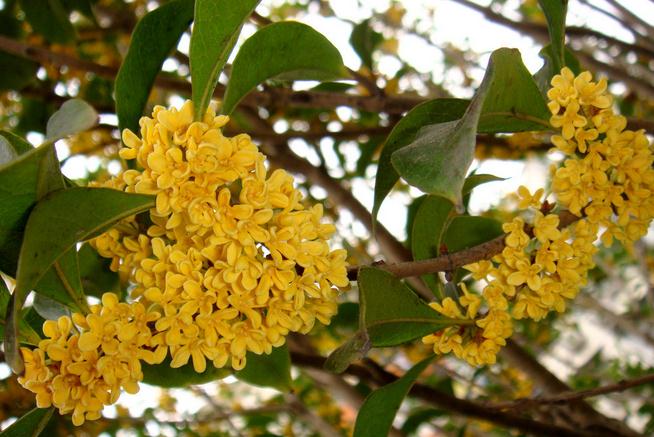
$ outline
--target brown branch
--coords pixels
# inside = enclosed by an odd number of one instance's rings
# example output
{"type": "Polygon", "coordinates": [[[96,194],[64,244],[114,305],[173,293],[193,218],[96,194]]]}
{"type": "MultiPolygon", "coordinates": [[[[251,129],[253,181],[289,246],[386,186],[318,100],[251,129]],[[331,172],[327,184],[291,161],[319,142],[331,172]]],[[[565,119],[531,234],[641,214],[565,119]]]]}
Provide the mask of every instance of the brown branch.
{"type": "MultiPolygon", "coordinates": [[[[403,262],[392,264],[375,264],[380,268],[392,273],[398,278],[402,278],[440,272],[451,271],[457,268],[482,260],[489,259],[496,255],[500,254],[505,247],[504,239],[507,236],[503,234],[491,240],[469,248],[460,251],[430,259],[403,262]]],[[[562,211],[559,215],[561,228],[567,227],[580,218],[566,211],[562,211]]],[[[348,269],[348,276],[351,280],[355,280],[360,266],[353,266],[348,269]]]]}
{"type": "Polygon", "coordinates": [[[616,383],[585,390],[562,392],[555,396],[517,399],[513,401],[486,404],[488,408],[499,410],[509,410],[514,411],[518,409],[528,409],[545,404],[563,404],[596,396],[618,392],[622,392],[631,388],[654,383],[654,373],[640,377],[627,380],[622,380],[616,383]]]}
{"type": "MultiPolygon", "coordinates": [[[[334,108],[340,106],[354,107],[369,112],[385,112],[391,114],[397,114],[405,112],[426,99],[419,97],[395,96],[366,96],[328,92],[306,91],[295,91],[285,88],[267,88],[265,91],[253,91],[245,97],[240,105],[248,106],[322,108],[334,108]]],[[[0,35],[0,50],[44,64],[50,64],[58,66],[66,66],[72,69],[93,73],[102,77],[114,79],[118,71],[118,67],[106,66],[65,54],[54,52],[44,47],[19,41],[0,35]]],[[[178,92],[182,95],[190,96],[191,88],[190,82],[160,74],[155,81],[155,86],[164,89],[178,92]]],[[[221,99],[226,88],[219,84],[213,95],[221,99]]]]}
{"type": "MultiPolygon", "coordinates": [[[[423,400],[429,404],[466,417],[471,417],[491,422],[511,429],[515,429],[535,435],[546,436],[603,436],[616,435],[599,432],[592,432],[561,427],[512,414],[489,409],[484,405],[471,401],[458,398],[423,384],[417,383],[412,388],[409,394],[415,398],[423,400]]],[[[366,360],[367,366],[355,364],[351,365],[344,372],[378,386],[384,386],[400,379],[377,364],[371,366],[370,360],[366,360]]],[[[323,370],[325,359],[324,357],[292,351],[291,356],[293,364],[303,367],[323,370]]]]}

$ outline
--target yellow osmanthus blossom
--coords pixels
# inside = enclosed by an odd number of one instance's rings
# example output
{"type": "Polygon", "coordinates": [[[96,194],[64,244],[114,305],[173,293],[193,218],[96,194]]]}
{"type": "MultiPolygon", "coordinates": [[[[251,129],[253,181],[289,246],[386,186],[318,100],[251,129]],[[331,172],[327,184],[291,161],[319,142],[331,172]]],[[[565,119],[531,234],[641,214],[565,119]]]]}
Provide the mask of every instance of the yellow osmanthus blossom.
{"type": "Polygon", "coordinates": [[[89,315],[76,314],[44,323],[46,337],[35,350],[22,348],[26,371],[19,382],[37,396],[38,407],[56,406],[62,414],[72,412],[75,425],[98,418],[103,407],[116,401],[121,390],[134,394],[142,377],[141,362],[157,364],[170,357],[172,367],[180,367],[191,361],[196,372],[205,372],[206,366],[244,368],[247,353],[270,354],[273,348],[281,346],[290,332],[308,333],[317,321],[327,325],[337,309],[338,287],[348,286],[345,249],[331,250],[327,242],[336,227],[323,222],[323,205],[306,206],[292,176],[283,170],[267,171],[265,157],[245,134],[226,138],[220,129],[229,121],[209,108],[201,121],[193,121],[192,104],[189,100],[178,110],[156,106],[152,116],[140,119],[140,137],[128,130],[123,132],[124,147],[119,153],[124,160],[136,159],[138,169],[128,169],[101,185],[122,191],[156,195],[155,207],[145,216],[132,216],[90,242],[102,256],[112,259],[111,268],[133,283],[129,303],[120,303],[114,294],[104,294],[101,305],[93,306],[89,315]]]}
{"type": "Polygon", "coordinates": [[[615,238],[630,248],[633,242],[645,235],[649,223],[654,217],[654,170],[652,166],[654,156],[643,130],[635,131],[626,130],[626,119],[614,113],[611,107],[612,97],[606,93],[606,79],[594,83],[590,72],[583,72],[576,77],[565,67],[552,81],[553,88],[548,92],[552,114],[551,124],[562,129],[562,136],[555,136],[553,142],[557,149],[569,156],[560,168],[552,168],[552,188],[559,204],[577,215],[584,215],[592,223],[604,229],[601,239],[605,246],[610,246],[615,238]]]}
{"type": "Polygon", "coordinates": [[[560,229],[559,214],[548,212],[552,205],[539,203],[544,191],[540,188],[532,195],[524,185],[518,188],[519,215],[503,225],[506,247],[495,257],[465,266],[474,280],[485,284],[481,296],[472,294],[463,286],[464,294],[457,299],[448,298],[431,306],[440,313],[451,318],[466,318],[475,322],[473,326],[465,324],[450,327],[423,338],[423,343],[432,344],[435,352],[441,354],[450,352],[474,365],[494,363],[496,353],[512,333],[512,320],[527,318],[539,321],[551,311],[564,312],[567,300],[574,298],[587,281],[587,273],[594,265],[593,256],[598,250],[595,243],[602,228],[601,241],[608,247],[616,238],[628,247],[645,234],[654,215],[654,174],[652,149],[643,131],[627,131],[625,118],[615,114],[611,108],[612,98],[606,91],[606,80],[593,82],[591,73],[584,72],[575,77],[571,70],[565,68],[552,79],[552,87],[548,93],[552,126],[561,130],[551,138],[556,149],[568,156],[561,167],[552,170],[552,189],[558,209],[566,209],[581,218],[566,229],[560,229]]]}
{"type": "Polygon", "coordinates": [[[43,329],[46,339],[42,340],[36,349],[20,348],[25,364],[25,372],[18,380],[22,386],[36,394],[37,406],[41,408],[56,407],[61,414],[72,413],[72,422],[79,426],[86,420],[99,419],[103,406],[115,403],[122,389],[132,394],[139,391],[138,382],[142,379],[141,360],[150,363],[154,363],[154,354],[149,349],[151,334],[146,325],[160,317],[157,312],[147,312],[141,303],[121,303],[115,294],[104,293],[101,304],[90,306],[91,313],[85,316],[75,313],[72,317],[62,316],[57,321],[49,320],[44,323],[43,329]]]}
{"type": "Polygon", "coordinates": [[[192,102],[188,101],[179,110],[155,107],[151,118],[142,117],[140,136],[128,130],[123,132],[125,147],[118,153],[125,159],[135,159],[141,170],[127,170],[106,185],[125,191],[156,195],[156,207],[150,211],[150,225],[145,227],[135,218],[129,219],[92,242],[101,255],[113,258],[112,267],[128,275],[135,284],[132,296],[139,299],[150,309],[161,313],[153,331],[152,345],[157,362],[170,355],[173,368],[192,362],[196,371],[203,372],[208,362],[217,367],[229,365],[236,369],[244,367],[246,352],[270,353],[273,347],[281,346],[289,332],[309,332],[316,320],[327,324],[336,310],[337,287],[348,286],[344,250],[330,250],[327,241],[335,229],[333,225],[322,223],[322,205],[304,206],[301,193],[293,186],[293,177],[283,170],[267,171],[264,156],[245,134],[225,138],[221,129],[230,119],[209,109],[201,121],[193,122],[192,102]]]}

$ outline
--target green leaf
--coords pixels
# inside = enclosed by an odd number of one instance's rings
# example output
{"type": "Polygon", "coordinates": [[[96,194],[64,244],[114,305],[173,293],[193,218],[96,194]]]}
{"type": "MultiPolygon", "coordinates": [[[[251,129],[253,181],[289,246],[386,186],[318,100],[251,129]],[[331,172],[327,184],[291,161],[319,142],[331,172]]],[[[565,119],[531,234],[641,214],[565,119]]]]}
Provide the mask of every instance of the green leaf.
{"type": "MultiPolygon", "coordinates": [[[[37,345],[41,339],[39,335],[26,321],[21,318],[19,325],[18,342],[21,343],[33,345],[37,345]]],[[[11,296],[4,280],[0,279],[0,315],[5,315],[7,311],[11,296]]],[[[0,339],[4,340],[5,336],[5,319],[3,316],[0,322],[0,339]]]]}
{"type": "Polygon", "coordinates": [[[478,127],[478,132],[489,133],[545,130],[550,128],[549,121],[550,113],[545,100],[531,74],[524,65],[520,53],[517,49],[500,48],[492,53],[492,68],[489,86],[484,101],[478,127]]]}
{"type": "Polygon", "coordinates": [[[195,120],[200,120],[204,115],[214,91],[220,72],[223,68],[238,38],[243,23],[261,0],[241,0],[236,2],[231,0],[196,0],[194,24],[190,44],[190,60],[192,83],[192,99],[194,103],[195,120]]]}
{"type": "Polygon", "coordinates": [[[25,236],[21,248],[16,279],[17,283],[15,294],[23,298],[51,265],[78,242],[106,229],[123,218],[146,210],[154,206],[154,196],[128,193],[106,188],[75,187],[50,193],[35,206],[30,215],[25,228],[25,236]],[[69,213],[75,210],[75,214],[69,213]]]}
{"type": "Polygon", "coordinates": [[[418,132],[413,142],[392,154],[391,161],[398,173],[410,184],[429,194],[439,195],[453,202],[458,207],[462,206],[462,190],[467,170],[473,158],[477,131],[494,132],[522,130],[548,126],[546,105],[535,83],[522,63],[519,52],[514,49],[503,48],[493,52],[483,81],[462,117],[458,120],[425,126],[418,132]],[[524,93],[526,97],[517,97],[524,93]],[[510,88],[511,94],[505,91],[510,88]]]}
{"type": "Polygon", "coordinates": [[[500,181],[506,180],[506,178],[501,178],[494,175],[488,174],[470,174],[465,180],[464,185],[462,190],[463,202],[467,211],[469,203],[471,193],[477,186],[491,182],[500,181]]]}
{"type": "Polygon", "coordinates": [[[466,195],[471,193],[477,186],[491,182],[507,180],[503,178],[490,174],[474,174],[466,177],[462,190],[462,195],[466,195]]]}
{"type": "Polygon", "coordinates": [[[72,99],[63,103],[59,110],[54,113],[47,122],[46,131],[46,140],[53,142],[57,140],[77,133],[88,129],[94,126],[98,120],[98,115],[94,108],[83,100],[79,99],[72,99]]]}
{"type": "Polygon", "coordinates": [[[350,38],[350,43],[354,50],[360,58],[365,66],[372,70],[373,66],[372,54],[377,47],[382,43],[384,39],[382,34],[373,30],[370,24],[370,19],[367,19],[354,26],[350,38]]]}
{"type": "Polygon", "coordinates": [[[116,78],[115,85],[116,113],[118,117],[120,130],[127,128],[133,131],[138,131],[139,127],[138,122],[143,113],[154,81],[168,55],[176,46],[182,34],[188,27],[193,18],[194,0],[173,0],[146,14],[139,22],[133,32],[129,49],[116,78]]]}
{"type": "Polygon", "coordinates": [[[38,437],[46,426],[53,415],[54,407],[48,408],[34,408],[19,419],[2,432],[2,437],[38,437]]]}
{"type": "Polygon", "coordinates": [[[86,312],[88,308],[85,295],[80,278],[79,265],[75,248],[71,248],[65,252],[39,280],[37,284],[34,288],[36,293],[44,296],[60,304],[68,307],[78,312],[86,312]]]}
{"type": "Polygon", "coordinates": [[[19,154],[12,145],[4,136],[0,135],[0,165],[8,163],[15,159],[19,154]]]}
{"type": "Polygon", "coordinates": [[[21,137],[11,132],[3,130],[0,130],[0,149],[3,149],[2,155],[8,157],[13,156],[10,160],[0,159],[0,166],[4,165],[17,157],[34,149],[34,148],[31,144],[21,137]]]}
{"type": "Polygon", "coordinates": [[[264,354],[260,355],[248,352],[246,358],[246,366],[241,370],[236,372],[235,376],[240,380],[254,385],[275,388],[281,391],[286,391],[290,390],[292,381],[290,370],[291,366],[290,354],[286,345],[272,349],[271,354],[267,355],[264,354]]]}
{"type": "Polygon", "coordinates": [[[397,412],[402,402],[419,376],[433,360],[434,356],[430,356],[414,366],[399,379],[375,391],[368,395],[360,409],[356,420],[354,432],[354,437],[375,437],[388,435],[397,412]]]}
{"type": "Polygon", "coordinates": [[[406,435],[410,435],[418,431],[418,428],[424,423],[429,423],[434,419],[440,417],[445,416],[449,413],[443,410],[427,407],[421,407],[409,415],[401,427],[401,431],[406,435]]]}
{"type": "Polygon", "coordinates": [[[549,33],[552,49],[551,53],[552,55],[551,60],[554,71],[559,72],[565,64],[565,25],[567,10],[567,0],[537,0],[544,13],[547,20],[549,33]]]}
{"type": "MultiPolygon", "coordinates": [[[[0,77],[0,90],[20,90],[32,82],[36,81],[36,73],[39,67],[39,64],[28,59],[5,52],[0,52],[0,63],[3,67],[0,77]]],[[[22,23],[14,15],[12,6],[5,3],[5,8],[0,13],[0,34],[15,39],[22,39],[23,36],[21,31],[22,23]]]]}
{"type": "Polygon", "coordinates": [[[375,222],[380,208],[383,201],[400,177],[391,162],[391,157],[394,152],[411,143],[420,129],[425,125],[453,121],[462,117],[470,101],[459,99],[437,99],[422,103],[411,110],[396,124],[384,143],[380,156],[375,180],[373,209],[372,210],[373,222],[375,222]]]}
{"type": "Polygon", "coordinates": [[[402,282],[389,272],[370,267],[364,267],[359,271],[358,280],[360,299],[360,320],[361,328],[367,330],[372,346],[379,347],[398,345],[437,331],[452,324],[451,320],[444,317],[430,307],[402,282]]]}
{"type": "Polygon", "coordinates": [[[21,0],[20,4],[25,14],[25,18],[30,24],[35,32],[42,34],[49,42],[64,44],[71,42],[75,39],[75,30],[69,18],[68,12],[60,0],[21,0]]]}
{"type": "MultiPolygon", "coordinates": [[[[440,251],[441,237],[450,220],[454,205],[448,200],[438,196],[427,196],[420,205],[413,221],[411,245],[412,253],[415,260],[429,259],[440,255],[440,251]]],[[[442,291],[440,282],[435,274],[422,275],[422,279],[436,292],[437,296],[442,297],[442,291]]]]}
{"type": "MultiPolygon", "coordinates": [[[[23,231],[31,208],[36,202],[38,197],[43,191],[43,178],[42,173],[51,161],[52,145],[33,149],[8,163],[0,166],[0,202],[3,206],[0,210],[0,270],[14,277],[17,267],[17,261],[23,236],[23,231]]],[[[4,133],[3,137],[8,138],[4,133]]]]}
{"type": "MultiPolygon", "coordinates": [[[[54,264],[57,270],[56,261],[71,249],[76,260],[75,243],[107,228],[123,218],[154,207],[154,200],[152,196],[126,193],[111,189],[75,187],[50,193],[34,207],[28,218],[20,251],[16,276],[16,287],[12,296],[11,309],[8,315],[5,348],[16,354],[16,341],[11,338],[18,329],[17,324],[20,310],[27,295],[54,264]]],[[[69,278],[72,266],[60,264],[60,269],[63,273],[57,272],[60,278],[69,278]]],[[[14,360],[10,364],[17,374],[22,370],[22,363],[14,360]]],[[[66,288],[71,294],[70,289],[76,288],[72,286],[66,288]]]]}
{"type": "Polygon", "coordinates": [[[0,52],[0,63],[3,67],[2,75],[0,75],[0,90],[12,90],[19,91],[31,83],[35,81],[36,73],[39,67],[38,64],[27,59],[4,52],[0,52]]]}
{"type": "Polygon", "coordinates": [[[106,292],[112,292],[120,296],[122,293],[120,286],[120,279],[118,273],[110,270],[111,259],[102,257],[88,244],[83,244],[78,251],[79,267],[81,280],[85,294],[100,298],[106,292]]]}
{"type": "MultiPolygon", "coordinates": [[[[536,82],[542,95],[547,99],[547,93],[551,86],[551,80],[554,75],[560,74],[560,69],[556,70],[553,61],[554,56],[552,44],[548,44],[539,52],[539,56],[544,60],[544,64],[538,72],[534,75],[534,79],[536,82]]],[[[572,51],[566,47],[564,53],[565,65],[572,70],[575,75],[578,75],[582,71],[580,63],[572,51]]]]}
{"type": "Polygon", "coordinates": [[[171,360],[168,356],[161,364],[152,365],[142,362],[143,382],[148,384],[166,388],[177,388],[186,387],[190,385],[202,384],[225,378],[234,372],[231,368],[215,368],[212,363],[208,362],[205,371],[201,373],[196,372],[193,366],[192,361],[178,368],[171,368],[170,365],[171,360]]]}
{"type": "Polygon", "coordinates": [[[330,354],[325,362],[324,367],[327,370],[334,373],[343,373],[351,363],[364,357],[371,348],[371,343],[367,332],[365,329],[358,332],[330,354]]]}
{"type": "Polygon", "coordinates": [[[453,218],[442,238],[442,243],[445,244],[449,252],[454,252],[466,249],[490,240],[503,234],[502,223],[492,218],[476,216],[458,216],[453,218]]]}
{"type": "Polygon", "coordinates": [[[71,312],[69,308],[60,303],[55,300],[45,296],[44,294],[34,294],[33,308],[40,316],[47,320],[57,320],[61,316],[70,316],[71,312]]]}
{"type": "Polygon", "coordinates": [[[271,24],[259,30],[244,43],[236,56],[224,97],[223,110],[224,114],[230,114],[242,98],[258,85],[268,79],[277,78],[292,80],[331,80],[348,77],[348,73],[344,66],[340,53],[324,36],[305,24],[290,21],[271,24]]]}

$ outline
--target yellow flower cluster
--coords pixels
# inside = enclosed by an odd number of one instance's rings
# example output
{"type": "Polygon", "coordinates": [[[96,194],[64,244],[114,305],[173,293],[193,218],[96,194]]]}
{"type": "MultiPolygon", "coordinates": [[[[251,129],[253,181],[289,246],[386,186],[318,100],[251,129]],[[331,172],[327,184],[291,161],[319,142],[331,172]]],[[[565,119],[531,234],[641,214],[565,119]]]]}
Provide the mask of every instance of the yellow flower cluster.
{"type": "Polygon", "coordinates": [[[118,303],[114,295],[105,294],[101,305],[93,307],[92,314],[46,322],[44,330],[49,339],[42,342],[36,350],[22,349],[27,369],[20,383],[37,394],[38,406],[56,405],[63,414],[72,411],[74,424],[99,417],[102,407],[115,401],[121,388],[134,393],[142,377],[140,360],[157,365],[170,355],[172,368],[180,367],[191,361],[196,372],[205,372],[208,360],[214,367],[232,366],[236,371],[245,367],[247,351],[260,355],[284,344],[288,332],[309,332],[317,320],[327,325],[336,311],[337,287],[347,287],[346,250],[330,250],[327,240],[335,230],[334,225],[322,223],[323,206],[304,207],[301,193],[293,185],[293,177],[281,169],[268,174],[263,156],[247,135],[224,137],[221,130],[228,120],[209,109],[201,121],[193,121],[192,103],[188,100],[180,110],[155,107],[152,118],[141,118],[141,138],[128,130],[123,132],[125,147],[118,152],[123,159],[136,159],[141,169],[128,169],[103,185],[114,189],[157,196],[154,208],[145,216],[132,216],[90,242],[101,255],[112,259],[111,268],[133,283],[130,293],[132,304],[118,303]],[[70,334],[74,326],[80,334],[70,334]]]}
{"type": "Polygon", "coordinates": [[[41,341],[36,349],[20,348],[25,364],[25,372],[18,380],[25,388],[36,394],[37,407],[44,408],[55,406],[63,414],[72,412],[72,421],[77,426],[100,417],[102,408],[117,401],[122,389],[132,394],[139,391],[138,382],[143,378],[140,360],[154,364],[154,354],[149,348],[151,334],[148,324],[155,321],[160,315],[155,312],[147,312],[141,303],[121,303],[115,294],[104,293],[101,305],[92,305],[90,314],[84,316],[75,312],[72,317],[62,316],[57,321],[49,320],[44,323],[43,332],[47,338],[41,341]]]}
{"type": "Polygon", "coordinates": [[[574,214],[587,217],[590,222],[604,228],[601,239],[605,246],[610,246],[614,238],[628,246],[646,234],[650,222],[654,216],[654,170],[652,166],[654,159],[649,143],[643,131],[626,130],[626,119],[614,113],[611,107],[611,96],[606,93],[606,79],[593,83],[591,73],[584,72],[576,77],[567,67],[551,80],[553,87],[548,93],[552,127],[561,128],[561,134],[552,137],[552,142],[558,150],[568,156],[561,167],[552,169],[552,188],[560,205],[566,207],[574,214]]]}
{"type": "Polygon", "coordinates": [[[576,77],[565,67],[552,81],[552,87],[548,93],[552,127],[561,128],[561,135],[552,136],[552,141],[558,150],[569,156],[560,168],[552,172],[552,189],[560,206],[583,218],[560,230],[560,215],[544,212],[550,208],[541,206],[542,188],[532,194],[522,185],[518,190],[520,215],[504,225],[505,247],[501,253],[493,258],[465,266],[471,273],[472,279],[485,283],[481,297],[468,292],[461,283],[464,293],[457,301],[449,297],[431,307],[447,317],[470,320],[470,325],[452,326],[423,338],[423,343],[432,344],[437,354],[452,353],[473,365],[493,364],[496,354],[511,334],[513,319],[529,318],[539,322],[551,311],[564,312],[567,299],[573,299],[587,282],[587,272],[594,266],[593,255],[599,250],[594,244],[602,227],[606,228],[601,237],[605,245],[610,245],[614,237],[627,245],[644,235],[654,215],[654,205],[651,194],[654,187],[653,156],[644,133],[625,130],[626,120],[610,110],[611,98],[606,92],[606,81],[592,82],[590,73],[585,72],[576,77]]]}
{"type": "MultiPolygon", "coordinates": [[[[497,353],[501,347],[506,344],[506,340],[512,333],[512,323],[506,312],[489,305],[489,309],[484,316],[479,313],[482,302],[481,297],[468,291],[464,284],[460,284],[464,294],[459,299],[458,303],[450,297],[446,297],[441,303],[431,303],[430,306],[440,313],[451,318],[472,320],[470,325],[452,326],[422,338],[424,344],[433,344],[433,349],[436,354],[445,354],[451,352],[456,356],[475,366],[495,363],[497,353]]],[[[493,301],[488,300],[485,292],[484,297],[489,304],[493,301]]]]}
{"type": "Polygon", "coordinates": [[[245,366],[245,352],[266,353],[283,344],[289,331],[307,333],[317,320],[327,324],[336,310],[337,286],[348,286],[344,250],[330,251],[327,240],[335,230],[333,225],[321,223],[323,211],[321,204],[305,209],[301,194],[293,185],[293,177],[281,169],[269,174],[264,164],[265,159],[247,135],[224,137],[221,128],[229,121],[227,116],[216,116],[210,108],[201,122],[193,122],[192,103],[188,100],[180,110],[155,107],[152,118],[141,118],[141,139],[128,129],[122,134],[126,147],[120,151],[121,158],[136,159],[142,170],[126,170],[110,184],[125,191],[156,195],[156,208],[151,211],[149,227],[133,219],[95,240],[94,244],[101,255],[113,258],[113,267],[129,274],[136,285],[131,296],[141,298],[145,305],[161,312],[152,341],[158,362],[170,354],[173,367],[183,366],[191,359],[197,372],[204,372],[207,359],[218,368],[229,363],[235,370],[245,366]]]}

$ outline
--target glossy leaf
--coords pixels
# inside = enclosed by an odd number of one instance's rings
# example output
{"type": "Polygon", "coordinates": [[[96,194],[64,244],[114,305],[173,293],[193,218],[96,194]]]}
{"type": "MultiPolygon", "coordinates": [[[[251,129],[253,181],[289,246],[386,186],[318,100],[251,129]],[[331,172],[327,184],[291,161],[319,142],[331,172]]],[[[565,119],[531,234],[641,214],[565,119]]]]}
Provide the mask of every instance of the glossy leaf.
{"type": "MultiPolygon", "coordinates": [[[[413,221],[411,245],[412,253],[415,260],[429,259],[440,255],[440,249],[441,237],[449,222],[454,208],[454,205],[448,200],[438,196],[427,196],[420,205],[413,221]]],[[[435,274],[422,275],[422,279],[436,292],[437,296],[442,297],[442,292],[438,278],[435,274]]]]}
{"type": "Polygon", "coordinates": [[[14,156],[8,160],[0,159],[0,166],[6,164],[17,157],[34,149],[32,145],[24,139],[17,135],[11,132],[3,130],[0,130],[0,146],[3,150],[2,152],[3,156],[14,156]]]}
{"type": "Polygon", "coordinates": [[[328,357],[324,365],[325,369],[331,372],[338,373],[344,372],[351,363],[364,357],[370,349],[371,347],[370,339],[366,330],[363,329],[350,338],[343,344],[333,351],[328,357]]]}
{"type": "MultiPolygon", "coordinates": [[[[41,339],[39,335],[26,321],[21,318],[19,325],[18,342],[33,345],[37,345],[41,339]]],[[[9,306],[11,295],[4,281],[0,279],[0,316],[5,315],[9,306]]],[[[0,339],[4,341],[5,335],[5,318],[0,319],[0,339]]]]}
{"type": "MultiPolygon", "coordinates": [[[[0,270],[14,277],[17,267],[17,261],[24,229],[30,210],[44,191],[43,187],[46,185],[43,170],[52,159],[52,146],[35,148],[21,155],[10,163],[0,166],[0,202],[3,206],[0,210],[0,270]]],[[[3,137],[8,138],[3,131],[3,137]]]]}
{"type": "Polygon", "coordinates": [[[420,104],[407,113],[394,127],[384,143],[380,156],[375,180],[374,195],[374,202],[372,211],[373,221],[375,221],[380,208],[383,201],[400,177],[391,162],[391,157],[394,152],[411,143],[415,138],[417,133],[422,127],[430,124],[447,122],[459,119],[464,113],[470,101],[459,99],[437,99],[420,104]]]}
{"type": "Polygon", "coordinates": [[[373,392],[367,396],[357,415],[353,437],[375,437],[388,435],[397,412],[401,404],[416,380],[432,361],[435,356],[430,356],[414,366],[399,379],[373,392]]]}
{"type": "Polygon", "coordinates": [[[146,14],[139,22],[133,32],[129,49],[116,78],[115,85],[116,113],[118,117],[120,130],[127,128],[133,131],[139,131],[138,121],[142,115],[155,79],[168,55],[176,46],[182,34],[188,27],[193,18],[193,0],[173,0],[146,14]]]}
{"type": "Polygon", "coordinates": [[[445,244],[449,252],[454,252],[466,249],[490,240],[503,234],[502,223],[492,218],[476,216],[458,216],[453,218],[442,238],[442,243],[445,244]]]}
{"type": "Polygon", "coordinates": [[[50,266],[69,249],[77,243],[109,227],[121,219],[146,210],[154,206],[154,196],[126,193],[112,189],[77,187],[51,193],[38,203],[32,211],[26,224],[24,241],[21,248],[16,279],[17,283],[15,292],[22,300],[50,266]],[[69,212],[75,210],[75,215],[69,212]]]}
{"type": "Polygon", "coordinates": [[[553,69],[558,72],[565,64],[565,25],[567,10],[567,6],[568,0],[537,0],[546,17],[548,25],[548,31],[552,48],[551,52],[552,56],[551,60],[553,69]]]}
{"type": "Polygon", "coordinates": [[[26,20],[30,23],[34,31],[44,36],[46,40],[52,43],[67,44],[75,39],[75,30],[69,18],[69,14],[63,3],[59,0],[21,0],[20,3],[25,15],[26,20]]]}
{"type": "Polygon", "coordinates": [[[34,310],[42,317],[47,320],[56,320],[62,316],[70,316],[71,312],[68,307],[42,294],[37,293],[34,295],[33,306],[34,310]]]}
{"type": "MultiPolygon", "coordinates": [[[[16,287],[12,296],[11,309],[7,318],[7,331],[5,347],[10,349],[12,354],[16,352],[16,343],[12,341],[12,334],[17,332],[18,314],[27,295],[52,266],[68,251],[74,248],[76,243],[108,227],[123,218],[148,209],[154,206],[154,197],[145,195],[124,193],[116,190],[101,188],[85,188],[77,187],[50,193],[37,204],[31,212],[25,228],[24,238],[20,251],[16,276],[16,287]]],[[[19,373],[23,364],[14,359],[10,364],[15,372],[19,373]]],[[[73,251],[76,263],[76,251],[73,251]]],[[[60,278],[67,276],[59,274],[60,278]]]]}
{"type": "Polygon", "coordinates": [[[190,62],[192,82],[192,99],[194,103],[194,111],[196,120],[200,120],[204,114],[209,104],[219,76],[238,37],[243,23],[252,12],[260,0],[242,0],[238,1],[226,0],[196,0],[195,7],[193,31],[190,44],[190,62]]]}
{"type": "MultiPolygon", "coordinates": [[[[551,87],[551,80],[553,76],[561,72],[554,65],[553,59],[554,57],[552,44],[548,44],[539,52],[539,56],[544,60],[544,64],[538,72],[534,75],[534,79],[537,84],[542,95],[546,98],[547,96],[547,92],[551,87]]],[[[578,75],[582,70],[579,61],[571,50],[566,47],[564,53],[565,65],[572,70],[575,75],[578,75]]]]}
{"type": "Polygon", "coordinates": [[[268,79],[277,78],[292,80],[331,80],[348,77],[348,73],[344,66],[340,53],[324,36],[309,26],[298,22],[279,22],[264,27],[258,31],[245,42],[236,56],[224,97],[223,110],[224,114],[230,114],[242,98],[258,85],[268,79]]]}
{"type": "Polygon", "coordinates": [[[352,47],[362,61],[365,66],[372,70],[373,66],[373,62],[372,55],[374,51],[384,40],[384,38],[382,34],[372,29],[369,18],[354,26],[350,38],[350,43],[352,47]]]}
{"type": "Polygon", "coordinates": [[[550,128],[549,121],[550,113],[545,100],[531,74],[524,65],[519,51],[515,49],[502,48],[492,52],[492,68],[489,87],[484,100],[481,115],[479,119],[478,132],[489,133],[545,130],[550,128]]]}
{"type": "Polygon", "coordinates": [[[59,110],[54,113],[47,122],[46,131],[46,140],[53,142],[57,140],[88,129],[94,126],[98,120],[98,115],[93,107],[83,100],[79,99],[72,99],[63,103],[59,110]]]}
{"type": "Polygon", "coordinates": [[[0,63],[3,67],[2,75],[0,75],[0,90],[21,90],[31,83],[35,81],[36,73],[40,65],[27,59],[4,52],[0,52],[0,63]]]}
{"type": "Polygon", "coordinates": [[[380,347],[398,345],[429,334],[452,324],[451,320],[444,317],[431,308],[400,280],[390,273],[382,270],[370,267],[363,267],[359,272],[358,279],[360,298],[360,320],[361,328],[367,330],[372,346],[380,347]]]}
{"type": "Polygon", "coordinates": [[[225,378],[233,373],[232,368],[215,368],[211,362],[207,362],[207,366],[204,372],[198,374],[193,367],[192,361],[178,368],[170,368],[170,357],[167,357],[161,364],[152,365],[142,362],[143,382],[148,384],[166,388],[177,388],[186,387],[190,385],[202,384],[225,378]]]}
{"type": "Polygon", "coordinates": [[[490,174],[474,174],[467,177],[465,181],[463,186],[462,193],[464,196],[471,193],[473,189],[480,185],[492,182],[501,181],[507,180],[503,178],[490,174]]]}
{"type": "Polygon", "coordinates": [[[281,391],[286,391],[290,390],[292,381],[290,370],[291,366],[290,354],[286,345],[273,349],[270,355],[263,354],[259,355],[248,352],[246,358],[246,366],[241,370],[236,372],[235,376],[240,380],[254,385],[275,388],[281,391]]]}
{"type": "Polygon", "coordinates": [[[425,126],[418,133],[412,143],[393,153],[391,159],[393,165],[400,175],[410,184],[429,194],[438,195],[450,200],[458,206],[462,205],[462,190],[467,170],[473,158],[477,130],[489,132],[514,131],[549,126],[547,119],[547,107],[535,83],[523,65],[518,50],[502,48],[493,52],[483,81],[463,116],[459,120],[425,126]],[[507,93],[507,88],[516,88],[515,92],[507,93]],[[518,97],[524,93],[527,97],[518,97]]]}
{"type": "Polygon", "coordinates": [[[2,432],[2,437],[38,437],[44,429],[53,415],[54,407],[48,408],[34,408],[19,419],[2,432]]]}
{"type": "Polygon", "coordinates": [[[120,286],[120,279],[118,273],[110,270],[111,259],[102,257],[88,244],[83,244],[78,251],[79,268],[81,281],[85,292],[85,294],[101,298],[102,294],[106,292],[112,292],[120,296],[122,293],[120,286]]]}

